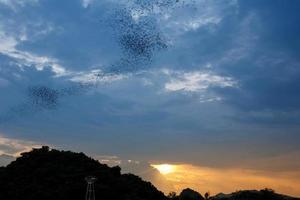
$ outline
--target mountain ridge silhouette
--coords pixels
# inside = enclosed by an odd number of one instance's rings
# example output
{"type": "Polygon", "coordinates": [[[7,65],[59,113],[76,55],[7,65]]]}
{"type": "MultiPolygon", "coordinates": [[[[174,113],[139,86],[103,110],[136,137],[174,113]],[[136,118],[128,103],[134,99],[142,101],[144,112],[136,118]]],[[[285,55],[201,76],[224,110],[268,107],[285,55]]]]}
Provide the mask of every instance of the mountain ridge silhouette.
{"type": "MultiPolygon", "coordinates": [[[[98,179],[95,185],[96,199],[101,200],[181,200],[203,200],[202,195],[197,192],[190,189],[185,189],[178,195],[166,196],[149,182],[144,181],[138,176],[131,174],[121,174],[121,169],[119,166],[111,167],[85,155],[84,153],[77,153],[69,151],[61,151],[44,146],[41,148],[22,153],[20,157],[13,161],[5,167],[0,167],[0,200],[9,200],[83,200],[85,196],[86,188],[85,176],[94,176],[98,179]]],[[[212,200],[300,200],[300,199],[278,194],[271,190],[266,190],[257,191],[255,190],[247,191],[241,191],[226,195],[221,193],[207,199],[212,200]]]]}

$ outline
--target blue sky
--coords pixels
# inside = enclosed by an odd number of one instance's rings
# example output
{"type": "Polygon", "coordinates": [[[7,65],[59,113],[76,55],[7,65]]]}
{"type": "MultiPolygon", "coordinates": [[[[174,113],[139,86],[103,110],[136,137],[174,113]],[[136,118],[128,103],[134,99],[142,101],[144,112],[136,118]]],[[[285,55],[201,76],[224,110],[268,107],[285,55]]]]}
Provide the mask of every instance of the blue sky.
{"type": "Polygon", "coordinates": [[[0,142],[0,153],[11,155],[12,151],[18,152],[20,149],[12,144],[6,145],[9,140],[18,140],[22,144],[47,144],[58,147],[82,151],[95,155],[110,155],[138,160],[183,163],[211,167],[237,167],[274,170],[299,170],[300,162],[290,159],[284,166],[257,162],[276,157],[300,156],[299,140],[300,110],[300,26],[299,1],[295,0],[230,0],[218,1],[196,0],[162,1],[134,0],[76,0],[72,1],[50,0],[0,0],[0,133],[6,142],[0,142]]]}

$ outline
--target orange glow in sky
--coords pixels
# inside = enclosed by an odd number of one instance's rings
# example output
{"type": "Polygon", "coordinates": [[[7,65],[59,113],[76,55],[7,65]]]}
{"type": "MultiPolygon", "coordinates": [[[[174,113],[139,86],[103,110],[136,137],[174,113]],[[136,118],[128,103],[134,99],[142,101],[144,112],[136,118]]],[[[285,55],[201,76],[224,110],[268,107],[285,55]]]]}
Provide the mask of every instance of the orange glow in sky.
{"type": "MultiPolygon", "coordinates": [[[[185,164],[176,165],[164,164],[157,165],[151,165],[157,169],[172,186],[174,191],[178,193],[183,189],[189,187],[203,194],[209,190],[213,195],[221,192],[226,193],[230,193],[239,190],[246,190],[270,188],[279,193],[287,194],[300,197],[300,172],[296,171],[278,172],[274,172],[233,168],[229,169],[211,168],[204,167],[185,164]]],[[[158,184],[157,187],[167,194],[170,189],[160,188],[158,184]]]]}
{"type": "Polygon", "coordinates": [[[152,167],[156,168],[160,173],[164,175],[175,172],[176,168],[175,165],[165,164],[162,164],[158,165],[152,165],[152,167]]]}

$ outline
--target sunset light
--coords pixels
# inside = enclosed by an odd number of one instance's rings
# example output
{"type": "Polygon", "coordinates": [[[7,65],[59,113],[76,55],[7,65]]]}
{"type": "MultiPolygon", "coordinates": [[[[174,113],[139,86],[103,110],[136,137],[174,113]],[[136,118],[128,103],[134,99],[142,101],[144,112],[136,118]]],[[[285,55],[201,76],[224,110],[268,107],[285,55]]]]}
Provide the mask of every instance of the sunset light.
{"type": "MultiPolygon", "coordinates": [[[[173,191],[180,193],[183,189],[188,188],[200,191],[203,194],[209,190],[213,196],[221,192],[228,193],[237,190],[246,190],[250,188],[258,190],[265,188],[271,188],[282,193],[297,195],[299,195],[298,189],[300,185],[300,181],[297,179],[291,179],[285,178],[291,176],[298,176],[298,171],[291,171],[284,176],[280,175],[276,172],[268,172],[252,170],[248,170],[237,168],[217,168],[205,167],[188,164],[178,164],[174,165],[166,164],[162,164],[158,165],[150,165],[155,168],[162,174],[165,181],[173,186],[173,191]],[[277,182],[279,182],[283,185],[288,185],[291,187],[284,188],[277,182]],[[217,184],[220,182],[228,184],[217,184]]],[[[164,187],[159,188],[166,193],[170,192],[170,188],[164,187]]],[[[158,181],[154,185],[161,185],[162,179],[157,179],[158,181]]]]}
{"type": "Polygon", "coordinates": [[[86,0],[0,0],[0,200],[99,200],[104,199],[139,200],[300,200],[300,0],[86,0]]]}
{"type": "Polygon", "coordinates": [[[175,171],[175,167],[174,165],[166,164],[162,164],[158,165],[151,165],[158,170],[161,174],[165,175],[171,173],[175,171]]]}

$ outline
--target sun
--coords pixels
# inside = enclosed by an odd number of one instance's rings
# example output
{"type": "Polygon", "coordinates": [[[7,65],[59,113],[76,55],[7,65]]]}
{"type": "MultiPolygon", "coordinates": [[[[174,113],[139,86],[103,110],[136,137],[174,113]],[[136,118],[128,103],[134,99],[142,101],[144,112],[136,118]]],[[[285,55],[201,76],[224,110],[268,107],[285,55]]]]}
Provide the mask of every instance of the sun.
{"type": "Polygon", "coordinates": [[[158,170],[161,174],[165,175],[171,173],[175,171],[175,167],[174,165],[166,164],[162,164],[158,165],[151,165],[158,170]]]}

